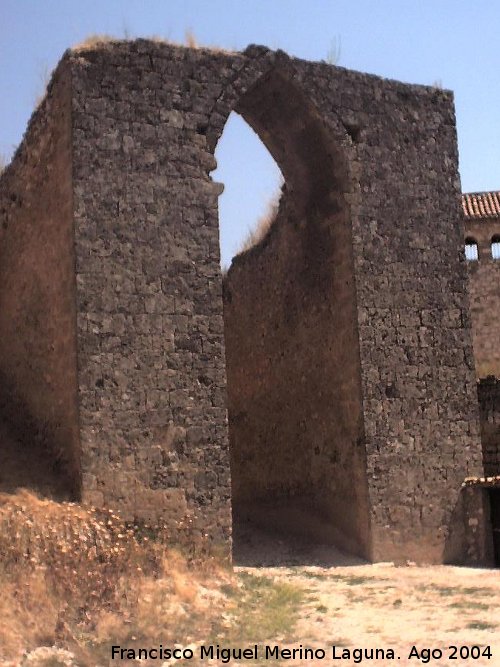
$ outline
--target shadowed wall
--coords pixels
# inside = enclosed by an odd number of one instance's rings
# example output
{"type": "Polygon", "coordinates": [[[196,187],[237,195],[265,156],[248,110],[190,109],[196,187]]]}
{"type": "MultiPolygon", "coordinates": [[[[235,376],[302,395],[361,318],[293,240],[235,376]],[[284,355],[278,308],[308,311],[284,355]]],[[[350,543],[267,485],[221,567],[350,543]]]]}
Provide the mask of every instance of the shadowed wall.
{"type": "Polygon", "coordinates": [[[0,489],[13,490],[13,486],[34,486],[38,491],[62,497],[78,498],[80,494],[80,451],[78,435],[75,288],[75,266],[73,236],[71,89],[71,65],[65,62],[60,65],[44,100],[35,112],[23,142],[0,181],[0,417],[4,421],[0,463],[0,489]]]}

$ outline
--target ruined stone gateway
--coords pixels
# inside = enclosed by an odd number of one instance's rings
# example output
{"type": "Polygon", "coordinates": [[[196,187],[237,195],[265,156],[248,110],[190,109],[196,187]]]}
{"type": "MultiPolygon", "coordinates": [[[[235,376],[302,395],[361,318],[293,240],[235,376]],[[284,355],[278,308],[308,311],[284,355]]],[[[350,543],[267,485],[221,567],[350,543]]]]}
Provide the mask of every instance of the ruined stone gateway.
{"type": "Polygon", "coordinates": [[[451,93],[434,88],[407,85],[252,46],[243,53],[212,52],[137,39],[66,52],[13,160],[0,181],[0,371],[2,419],[16,445],[10,454],[33,479],[44,466],[56,471],[61,495],[121,510],[126,517],[167,523],[171,530],[230,552],[231,517],[293,529],[374,560],[409,559],[421,562],[490,562],[493,550],[486,497],[483,487],[461,488],[465,478],[484,475],[464,257],[454,109],[451,93]],[[269,149],[286,178],[277,218],[265,240],[234,260],[223,286],[219,260],[218,197],[223,188],[211,179],[216,144],[233,109],[243,116],[269,149]]]}

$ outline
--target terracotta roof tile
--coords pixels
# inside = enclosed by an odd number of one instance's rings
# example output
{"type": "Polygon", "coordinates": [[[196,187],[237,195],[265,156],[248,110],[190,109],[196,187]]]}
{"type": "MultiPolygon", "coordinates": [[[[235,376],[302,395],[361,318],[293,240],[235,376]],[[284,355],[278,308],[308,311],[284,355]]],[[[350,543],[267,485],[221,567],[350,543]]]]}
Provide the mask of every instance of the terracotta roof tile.
{"type": "Polygon", "coordinates": [[[462,208],[466,219],[500,218],[500,191],[489,191],[491,192],[467,193],[462,195],[462,208]]]}

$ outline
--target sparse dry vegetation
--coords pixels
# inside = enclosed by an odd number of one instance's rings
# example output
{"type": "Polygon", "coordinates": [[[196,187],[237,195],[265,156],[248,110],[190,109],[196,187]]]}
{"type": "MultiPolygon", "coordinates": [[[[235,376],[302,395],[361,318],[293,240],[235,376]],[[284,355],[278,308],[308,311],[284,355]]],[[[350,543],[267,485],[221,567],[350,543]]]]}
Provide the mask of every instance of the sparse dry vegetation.
{"type": "Polygon", "coordinates": [[[128,528],[113,512],[99,512],[93,509],[84,509],[72,503],[58,503],[41,499],[23,490],[15,495],[0,495],[0,578],[2,593],[0,600],[0,612],[3,622],[0,626],[0,657],[10,656],[21,648],[50,644],[63,637],[73,638],[78,627],[94,623],[103,610],[116,607],[122,576],[153,575],[158,568],[159,556],[154,549],[144,547],[133,528],[128,528]]]}
{"type": "Polygon", "coordinates": [[[302,595],[300,589],[285,582],[273,583],[272,579],[255,575],[236,576],[226,567],[212,559],[194,565],[176,552],[166,548],[164,540],[147,538],[144,527],[126,525],[115,513],[83,508],[79,505],[42,500],[24,490],[16,494],[0,496],[0,586],[2,593],[0,600],[0,665],[76,665],[87,667],[109,663],[111,644],[132,647],[151,646],[161,642],[165,645],[222,642],[239,643],[264,640],[293,629],[302,595]]]}
{"type": "Polygon", "coordinates": [[[185,33],[185,44],[190,48],[198,48],[198,43],[193,31],[191,29],[187,29],[185,33]]]}
{"type": "Polygon", "coordinates": [[[273,195],[267,204],[266,210],[263,215],[259,217],[255,225],[248,233],[241,244],[236,254],[240,254],[247,251],[261,242],[268,233],[277,216],[281,194],[281,188],[273,195]]]}
{"type": "Polygon", "coordinates": [[[326,62],[331,65],[338,65],[340,61],[341,55],[341,38],[339,34],[338,36],[331,40],[331,44],[326,56],[326,62]]]}
{"type": "Polygon", "coordinates": [[[53,73],[53,70],[45,63],[41,68],[38,75],[38,89],[35,95],[34,104],[35,107],[38,107],[47,94],[47,90],[53,73]]]}
{"type": "MultiPolygon", "coordinates": [[[[230,53],[235,51],[235,49],[228,49],[215,45],[201,45],[191,29],[187,29],[185,32],[184,42],[180,42],[173,40],[168,36],[164,36],[157,34],[141,36],[141,39],[145,39],[154,42],[180,46],[184,45],[190,48],[197,49],[205,48],[215,52],[230,53]]],[[[89,35],[83,40],[72,47],[72,50],[78,52],[93,49],[98,46],[123,41],[132,41],[137,38],[131,35],[125,30],[123,36],[115,36],[104,33],[94,33],[89,35]]]]}
{"type": "Polygon", "coordinates": [[[108,34],[102,33],[92,33],[86,37],[83,41],[73,46],[73,50],[78,51],[82,51],[93,48],[100,44],[104,44],[120,40],[120,38],[112,36],[108,34]]]}
{"type": "MultiPolygon", "coordinates": [[[[165,539],[142,526],[126,526],[115,513],[41,499],[24,491],[0,497],[0,619],[0,665],[12,667],[93,667],[110,664],[111,645],[133,648],[179,645],[192,648],[195,656],[188,664],[199,667],[199,646],[213,644],[230,647],[270,643],[286,647],[302,645],[325,648],[334,643],[339,646],[392,646],[401,653],[400,665],[413,664],[405,659],[411,644],[447,646],[453,643],[491,645],[496,656],[500,586],[496,572],[442,566],[430,568],[394,567],[386,564],[325,567],[238,568],[234,573],[211,558],[195,565],[165,546],[165,539]]],[[[478,666],[492,664],[482,658],[473,663],[478,666]]],[[[159,664],[145,659],[141,664],[159,664]]],[[[299,659],[286,664],[300,665],[299,659]]],[[[124,659],[120,664],[135,664],[124,659]]]]}

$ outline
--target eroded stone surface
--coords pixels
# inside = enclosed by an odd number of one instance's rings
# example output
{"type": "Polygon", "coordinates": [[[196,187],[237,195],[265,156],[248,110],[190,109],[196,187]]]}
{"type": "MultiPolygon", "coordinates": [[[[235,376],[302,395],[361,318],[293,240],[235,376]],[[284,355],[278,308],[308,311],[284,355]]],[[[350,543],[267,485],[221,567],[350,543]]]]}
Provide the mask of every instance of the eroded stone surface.
{"type": "Polygon", "coordinates": [[[226,328],[235,506],[258,500],[300,505],[336,542],[376,560],[403,559],[437,562],[465,557],[466,546],[453,533],[462,531],[460,485],[465,477],[483,472],[463,258],[454,110],[450,92],[389,81],[255,47],[236,54],[183,48],[138,39],[65,54],[42,112],[33,119],[23,146],[0,184],[2,223],[0,261],[0,369],[34,416],[33,431],[48,422],[47,448],[54,433],[67,433],[54,449],[75,477],[71,485],[89,503],[119,507],[128,517],[168,523],[174,536],[179,528],[200,544],[207,539],[229,551],[231,522],[229,450],[226,415],[226,382],[217,200],[222,188],[211,180],[216,144],[231,110],[239,111],[260,136],[280,166],[286,182],[278,219],[266,241],[236,261],[226,281],[226,328]],[[19,188],[29,191],[30,214],[22,213],[14,198],[19,188]],[[49,145],[27,173],[31,150],[49,137],[49,145]],[[41,257],[18,264],[29,246],[41,257]],[[48,367],[60,369],[55,382],[48,367]]]}

